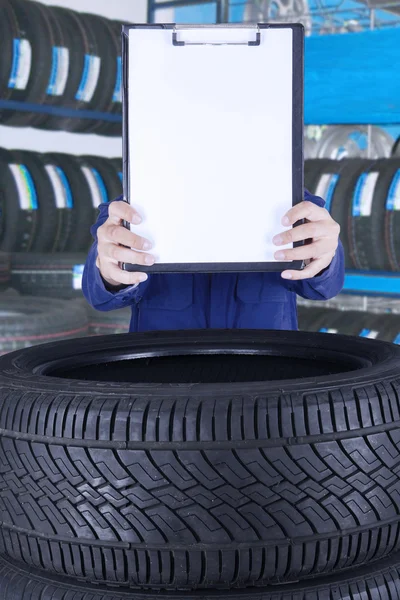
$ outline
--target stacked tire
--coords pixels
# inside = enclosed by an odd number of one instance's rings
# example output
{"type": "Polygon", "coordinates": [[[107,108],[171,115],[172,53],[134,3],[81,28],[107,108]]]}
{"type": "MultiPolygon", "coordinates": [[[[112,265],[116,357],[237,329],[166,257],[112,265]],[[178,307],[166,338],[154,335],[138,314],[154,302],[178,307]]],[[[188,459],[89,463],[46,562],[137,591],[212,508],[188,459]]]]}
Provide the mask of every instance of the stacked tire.
{"type": "Polygon", "coordinates": [[[120,159],[109,159],[93,156],[77,156],[58,153],[47,153],[43,154],[25,151],[0,149],[0,200],[2,204],[3,214],[0,227],[0,252],[87,252],[91,242],[90,228],[97,219],[97,209],[100,204],[109,201],[122,194],[120,159]]]}
{"type": "Polygon", "coordinates": [[[357,336],[400,344],[400,314],[396,313],[380,313],[356,310],[340,310],[321,308],[298,306],[299,329],[305,331],[357,336]]]}
{"type": "Polygon", "coordinates": [[[121,40],[122,23],[91,14],[80,13],[64,8],[46,6],[38,2],[21,0],[2,0],[2,18],[0,24],[0,32],[2,43],[2,53],[0,59],[0,99],[25,103],[27,110],[19,111],[11,106],[0,110],[0,122],[7,125],[36,127],[42,129],[61,130],[117,136],[121,136],[122,84],[121,40]],[[94,111],[109,114],[111,121],[106,121],[102,118],[80,118],[73,114],[77,110],[94,111]]]}
{"type": "Polygon", "coordinates": [[[392,344],[363,339],[296,332],[218,331],[210,330],[103,337],[46,345],[5,356],[0,361],[0,596],[6,600],[187,600],[365,600],[398,600],[400,596],[399,516],[400,511],[399,446],[399,386],[400,348],[392,344]]]}
{"type": "Polygon", "coordinates": [[[338,161],[327,159],[318,159],[306,161],[305,172],[305,183],[308,191],[326,199],[326,205],[332,216],[341,226],[341,238],[345,251],[345,260],[347,269],[390,271],[400,271],[400,158],[371,160],[365,159],[345,159],[338,161]]]}

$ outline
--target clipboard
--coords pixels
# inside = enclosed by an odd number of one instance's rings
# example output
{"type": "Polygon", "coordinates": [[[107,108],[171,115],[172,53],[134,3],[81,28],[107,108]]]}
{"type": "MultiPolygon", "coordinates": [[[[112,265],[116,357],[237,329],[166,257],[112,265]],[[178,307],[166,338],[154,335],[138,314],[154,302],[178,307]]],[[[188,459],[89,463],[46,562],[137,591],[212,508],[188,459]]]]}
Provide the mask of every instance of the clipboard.
{"type": "MultiPolygon", "coordinates": [[[[124,26],[122,38],[123,76],[123,198],[137,209],[143,220],[140,225],[124,225],[153,243],[152,253],[157,260],[153,267],[122,264],[122,269],[149,273],[275,271],[304,268],[304,261],[276,261],[272,254],[282,248],[272,245],[272,237],[282,231],[281,218],[290,208],[304,200],[303,110],[304,27],[300,24],[240,24],[206,25],[149,24],[124,26]]],[[[285,248],[303,245],[303,240],[285,248]]]]}

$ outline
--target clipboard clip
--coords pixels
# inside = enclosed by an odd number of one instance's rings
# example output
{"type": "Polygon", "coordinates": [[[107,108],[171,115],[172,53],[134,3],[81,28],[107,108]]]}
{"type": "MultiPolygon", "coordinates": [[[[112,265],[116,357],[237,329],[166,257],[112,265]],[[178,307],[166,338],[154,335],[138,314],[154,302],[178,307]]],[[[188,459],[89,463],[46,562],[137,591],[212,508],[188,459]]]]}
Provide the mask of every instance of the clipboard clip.
{"type": "Polygon", "coordinates": [[[193,26],[187,25],[179,26],[175,26],[172,35],[172,40],[173,46],[179,47],[192,45],[215,45],[219,46],[223,45],[246,46],[261,46],[261,34],[259,26],[252,27],[240,25],[224,24],[222,25],[207,25],[193,26]],[[200,28],[209,29],[245,29],[250,32],[255,34],[255,39],[251,40],[215,42],[217,41],[185,41],[181,39],[178,39],[178,33],[182,33],[182,31],[193,29],[202,29],[200,28]]]}

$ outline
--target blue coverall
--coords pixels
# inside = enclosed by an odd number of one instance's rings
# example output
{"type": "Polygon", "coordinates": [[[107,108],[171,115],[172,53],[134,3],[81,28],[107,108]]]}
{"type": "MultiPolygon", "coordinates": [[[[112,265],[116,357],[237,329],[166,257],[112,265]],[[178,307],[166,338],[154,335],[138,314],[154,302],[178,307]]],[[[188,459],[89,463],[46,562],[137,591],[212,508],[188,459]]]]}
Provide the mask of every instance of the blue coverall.
{"type": "MultiPolygon", "coordinates": [[[[281,279],[280,273],[165,274],[151,274],[146,282],[116,292],[107,290],[96,265],[97,247],[97,230],[108,218],[108,204],[102,204],[98,218],[91,231],[95,240],[89,252],[83,275],[83,292],[89,304],[99,311],[107,311],[131,305],[132,313],[129,331],[167,330],[209,328],[285,329],[290,330],[297,329],[296,294],[312,300],[325,300],[335,296],[342,290],[344,279],[344,252],[340,242],[331,265],[320,275],[306,280],[294,281],[281,279]]],[[[305,199],[324,207],[324,200],[305,191],[305,199]]]]}

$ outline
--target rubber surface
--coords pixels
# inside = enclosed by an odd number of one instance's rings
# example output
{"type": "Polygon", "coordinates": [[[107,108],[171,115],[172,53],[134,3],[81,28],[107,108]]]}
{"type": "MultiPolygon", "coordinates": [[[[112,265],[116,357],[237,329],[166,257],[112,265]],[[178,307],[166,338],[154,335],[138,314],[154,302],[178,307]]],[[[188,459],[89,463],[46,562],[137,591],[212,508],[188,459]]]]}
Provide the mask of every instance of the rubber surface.
{"type": "Polygon", "coordinates": [[[0,593],[3,600],[177,600],[257,600],[400,600],[400,555],[397,553],[390,557],[373,563],[367,567],[355,569],[336,576],[319,578],[306,583],[290,584],[238,591],[165,592],[156,593],[109,589],[99,586],[82,585],[71,579],[59,577],[45,578],[44,574],[36,569],[23,569],[19,564],[4,558],[0,560],[0,593]]]}
{"type": "MultiPolygon", "coordinates": [[[[9,22],[13,23],[11,40],[9,31],[6,40],[12,45],[14,39],[27,40],[31,48],[31,68],[25,89],[8,89],[8,81],[6,84],[8,91],[6,99],[23,101],[41,104],[46,97],[46,91],[50,77],[52,65],[51,38],[51,33],[49,21],[45,16],[46,10],[39,3],[31,1],[27,3],[22,0],[3,0],[2,7],[2,16],[7,13],[9,22]]],[[[37,120],[37,116],[27,112],[1,110],[0,115],[0,122],[12,126],[28,126],[37,120]]],[[[8,64],[10,74],[12,62],[8,64]]]]}
{"type": "Polygon", "coordinates": [[[62,241],[57,249],[59,252],[86,252],[90,247],[92,240],[90,233],[90,229],[97,219],[97,211],[92,200],[92,193],[89,184],[82,171],[79,161],[74,156],[60,153],[47,153],[42,156],[46,164],[61,168],[70,188],[73,201],[73,209],[62,209],[64,221],[64,232],[61,237],[62,241]]]}
{"type": "Polygon", "coordinates": [[[371,211],[369,215],[353,217],[352,222],[350,240],[350,251],[353,262],[357,269],[364,270],[392,270],[388,259],[387,248],[387,240],[385,240],[385,223],[386,201],[389,186],[395,171],[394,161],[389,159],[383,159],[375,162],[366,167],[364,174],[378,173],[378,178],[375,185],[372,196],[371,211]]]}
{"type": "Polygon", "coordinates": [[[15,294],[10,295],[8,291],[0,295],[0,354],[5,354],[23,348],[52,341],[62,340],[87,335],[88,331],[88,324],[86,312],[81,306],[72,302],[45,298],[21,297],[15,294]]]}
{"type": "Polygon", "coordinates": [[[53,573],[67,574],[81,580],[150,589],[251,587],[292,581],[363,565],[399,549],[400,468],[400,347],[371,340],[294,332],[231,331],[207,331],[118,335],[44,345],[0,358],[0,518],[1,522],[0,553],[53,573]],[[109,366],[125,358],[148,360],[147,381],[152,381],[153,363],[162,362],[161,354],[176,362],[164,383],[148,383],[134,383],[136,366],[131,362],[131,382],[62,378],[87,364],[109,366]],[[263,354],[266,374],[278,363],[280,371],[271,381],[247,382],[245,368],[225,370],[226,360],[245,354],[247,363],[253,354],[259,374],[263,354]],[[212,378],[189,357],[195,352],[213,358],[212,378]],[[302,361],[308,378],[294,378],[302,361]]]}
{"type": "Polygon", "coordinates": [[[341,228],[341,239],[344,249],[346,268],[357,268],[350,251],[351,247],[350,238],[352,234],[352,227],[353,217],[352,213],[353,205],[353,196],[356,183],[361,173],[375,162],[364,159],[348,159],[341,173],[333,194],[330,212],[334,220],[340,224],[341,228]]]}
{"type": "Polygon", "coordinates": [[[398,344],[400,343],[400,314],[388,314],[364,311],[360,310],[336,310],[329,308],[299,307],[298,311],[299,317],[299,328],[304,331],[317,332],[334,333],[344,335],[361,336],[398,344]]]}
{"type": "Polygon", "coordinates": [[[128,333],[132,312],[129,307],[111,311],[101,311],[95,310],[88,305],[89,331],[90,335],[105,335],[123,333],[128,333]]]}
{"type": "MultiPolygon", "coordinates": [[[[51,252],[55,250],[59,243],[60,227],[59,212],[56,206],[53,189],[49,178],[44,169],[44,164],[40,154],[21,150],[11,150],[10,154],[14,163],[25,165],[32,176],[37,195],[38,207],[37,211],[38,215],[38,219],[37,226],[31,248],[31,252],[51,252]]],[[[13,202],[12,197],[8,201],[13,202]]]]}
{"type": "Polygon", "coordinates": [[[7,252],[17,251],[28,251],[32,250],[36,238],[36,234],[39,224],[39,211],[30,209],[24,210],[20,201],[20,194],[14,177],[9,166],[15,162],[10,152],[0,148],[0,208],[1,212],[0,227],[0,250],[7,252]]]}
{"type": "Polygon", "coordinates": [[[0,251],[0,290],[2,291],[7,288],[10,282],[11,272],[11,257],[9,253],[0,251]]]}
{"type": "Polygon", "coordinates": [[[14,253],[11,258],[11,286],[24,295],[28,295],[66,299],[73,298],[82,298],[81,281],[81,271],[85,263],[87,255],[83,253],[55,253],[51,254],[31,253],[14,253]]]}

